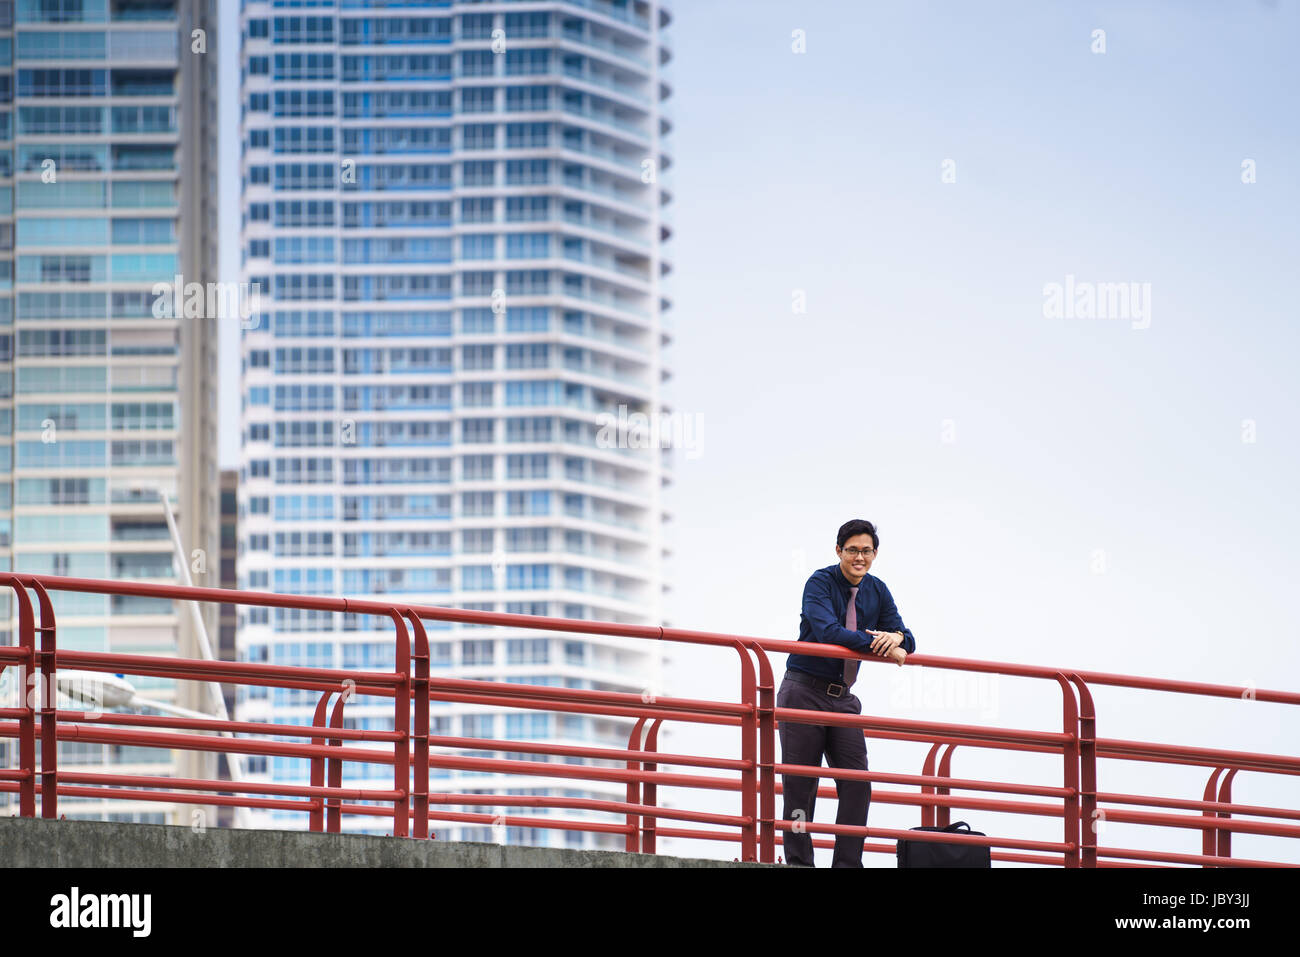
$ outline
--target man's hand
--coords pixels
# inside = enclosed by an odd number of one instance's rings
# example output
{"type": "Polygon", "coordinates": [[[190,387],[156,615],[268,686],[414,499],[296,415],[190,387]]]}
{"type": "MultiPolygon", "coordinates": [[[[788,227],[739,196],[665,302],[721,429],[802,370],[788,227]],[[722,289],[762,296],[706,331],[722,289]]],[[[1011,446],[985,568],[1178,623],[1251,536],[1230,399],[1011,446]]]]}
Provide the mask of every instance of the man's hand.
{"type": "Polygon", "coordinates": [[[907,652],[901,647],[895,646],[887,656],[894,660],[901,666],[904,662],[907,656],[907,652]]]}
{"type": "Polygon", "coordinates": [[[872,652],[883,657],[893,657],[891,652],[905,640],[905,636],[899,632],[885,632],[866,629],[867,633],[876,636],[869,647],[872,652]]]}

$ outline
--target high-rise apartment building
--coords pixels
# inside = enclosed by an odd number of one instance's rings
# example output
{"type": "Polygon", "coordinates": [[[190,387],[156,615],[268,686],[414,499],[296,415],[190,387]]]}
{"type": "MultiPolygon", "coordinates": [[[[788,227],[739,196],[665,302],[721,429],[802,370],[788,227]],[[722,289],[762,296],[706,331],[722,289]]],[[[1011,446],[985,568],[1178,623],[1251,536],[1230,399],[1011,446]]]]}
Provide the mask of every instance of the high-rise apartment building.
{"type": "MultiPolygon", "coordinates": [[[[302,4],[247,0],[242,4],[242,249],[245,279],[263,288],[261,323],[243,333],[239,578],[242,588],[393,598],[406,602],[629,623],[661,623],[665,455],[618,434],[616,423],[663,411],[664,293],[664,117],[667,10],[652,0],[536,0],[509,2],[341,0],[302,4]]],[[[638,692],[661,685],[661,651],[647,642],[465,626],[430,628],[434,675],[638,692]]],[[[395,641],[390,621],[251,608],[243,612],[238,643],[246,659],[309,666],[392,668],[395,641]]],[[[432,734],[626,745],[630,720],[513,712],[434,702],[432,734]]],[[[444,792],[624,796],[621,785],[435,770],[431,787],[444,792]]],[[[621,847],[619,836],[435,824],[440,838],[621,847]]],[[[239,707],[243,720],[310,722],[315,694],[246,688],[239,707]]],[[[357,699],[346,706],[350,727],[392,729],[391,702],[357,699]]],[[[251,759],[249,770],[277,781],[307,781],[306,761],[251,759]]],[[[346,764],[345,782],[392,787],[389,768],[346,764]]],[[[305,814],[271,811],[257,817],[271,827],[304,827],[305,814]]]]}
{"type": "MultiPolygon", "coordinates": [[[[175,582],[179,568],[163,510],[163,496],[173,509],[197,584],[217,584],[216,378],[215,324],[157,309],[156,285],[215,279],[215,41],[213,0],[3,0],[0,4],[0,567],[39,574],[175,582]]],[[[165,601],[55,592],[59,649],[198,655],[190,611],[165,601]]],[[[60,766],[160,774],[203,774],[212,759],[173,756],[171,751],[67,742],[60,745],[60,766]]],[[[189,823],[189,810],[153,803],[64,798],[58,810],[69,817],[189,823]]],[[[211,706],[194,685],[131,677],[141,695],[206,710],[211,706]]],[[[16,613],[11,591],[0,593],[4,644],[15,641],[16,613]]],[[[0,739],[0,767],[15,763],[14,744],[0,739]]],[[[0,793],[0,813],[17,797],[0,793]]],[[[207,610],[209,629],[215,635],[215,608],[207,610]]]]}

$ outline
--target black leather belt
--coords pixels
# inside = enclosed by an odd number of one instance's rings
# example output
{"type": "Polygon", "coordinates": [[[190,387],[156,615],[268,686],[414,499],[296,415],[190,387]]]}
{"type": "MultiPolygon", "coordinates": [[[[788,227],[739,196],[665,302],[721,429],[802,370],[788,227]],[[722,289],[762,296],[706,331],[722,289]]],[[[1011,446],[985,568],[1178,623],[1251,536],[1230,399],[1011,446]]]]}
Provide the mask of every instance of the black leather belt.
{"type": "Polygon", "coordinates": [[[787,670],[784,675],[785,679],[808,685],[832,697],[837,698],[843,697],[850,690],[843,683],[815,677],[805,673],[791,670],[787,670]]]}

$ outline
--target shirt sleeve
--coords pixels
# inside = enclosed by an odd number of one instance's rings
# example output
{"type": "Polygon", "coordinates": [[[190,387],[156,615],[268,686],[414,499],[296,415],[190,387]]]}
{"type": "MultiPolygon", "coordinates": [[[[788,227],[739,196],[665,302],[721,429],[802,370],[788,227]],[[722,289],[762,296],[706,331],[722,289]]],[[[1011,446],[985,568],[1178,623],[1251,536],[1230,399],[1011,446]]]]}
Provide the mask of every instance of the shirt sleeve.
{"type": "Polygon", "coordinates": [[[823,575],[814,574],[805,585],[802,602],[803,614],[810,624],[813,636],[817,642],[839,644],[858,651],[869,651],[871,637],[857,631],[851,631],[839,623],[839,616],[835,613],[830,594],[830,584],[823,575]]]}
{"type": "Polygon", "coordinates": [[[908,655],[915,651],[916,644],[913,636],[909,629],[904,625],[891,594],[882,580],[880,586],[880,599],[879,630],[896,632],[900,632],[905,636],[901,646],[908,655]]]}

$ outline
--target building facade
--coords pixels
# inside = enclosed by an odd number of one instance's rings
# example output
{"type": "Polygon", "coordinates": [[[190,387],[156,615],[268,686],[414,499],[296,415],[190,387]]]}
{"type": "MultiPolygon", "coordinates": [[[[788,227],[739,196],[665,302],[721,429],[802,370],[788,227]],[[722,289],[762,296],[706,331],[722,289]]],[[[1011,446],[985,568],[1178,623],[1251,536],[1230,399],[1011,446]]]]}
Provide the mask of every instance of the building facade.
{"type": "MultiPolygon", "coordinates": [[[[159,284],[209,280],[215,263],[215,40],[212,0],[5,0],[0,3],[0,567],[33,573],[176,583],[178,567],[162,504],[173,510],[196,584],[217,584],[216,329],[208,320],[183,320],[157,308],[159,284]]],[[[60,649],[199,656],[189,611],[164,601],[55,592],[60,649]]],[[[208,773],[210,758],[173,758],[171,751],[67,742],[60,745],[60,767],[181,775],[208,773]]],[[[65,798],[59,810],[70,818],[190,823],[190,810],[161,804],[65,798]]],[[[195,686],[129,676],[142,696],[208,709],[195,686]]],[[[11,593],[0,595],[5,644],[15,641],[16,614],[11,593]]],[[[0,741],[0,767],[16,761],[11,743],[0,741]]],[[[0,794],[0,815],[16,796],[0,794]]],[[[215,633],[215,609],[207,609],[209,628],[215,633]]]]}
{"type": "MultiPolygon", "coordinates": [[[[630,415],[663,413],[664,290],[666,97],[663,4],[638,0],[398,3],[358,0],[299,5],[247,0],[242,4],[242,250],[245,280],[263,289],[260,322],[243,332],[239,582],[246,589],[372,597],[474,609],[645,624],[662,622],[665,455],[619,432],[630,415]]],[[[429,623],[435,675],[638,692],[661,686],[661,651],[644,641],[429,623]]],[[[251,608],[242,613],[237,641],[243,658],[309,666],[392,668],[392,623],[361,617],[251,608]]],[[[432,735],[626,745],[630,720],[510,712],[434,702],[432,735]]],[[[443,792],[623,796],[622,786],[435,770],[431,788],[443,792]]],[[[621,847],[621,837],[434,822],[440,838],[621,847]]],[[[306,692],[247,689],[238,706],[243,719],[308,723],[317,698],[306,692]]],[[[348,726],[391,730],[391,702],[358,699],[347,704],[348,726]]],[[[307,781],[307,762],[252,759],[249,770],[275,781],[307,781]]],[[[344,781],[391,787],[391,769],[347,764],[344,781]]],[[[305,814],[269,811],[257,816],[265,826],[304,827],[305,814]]]]}

